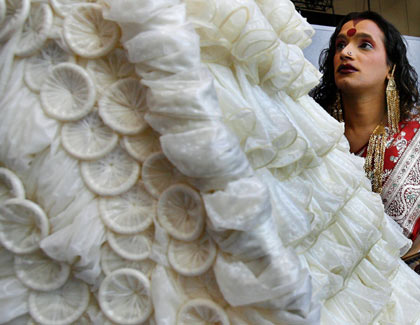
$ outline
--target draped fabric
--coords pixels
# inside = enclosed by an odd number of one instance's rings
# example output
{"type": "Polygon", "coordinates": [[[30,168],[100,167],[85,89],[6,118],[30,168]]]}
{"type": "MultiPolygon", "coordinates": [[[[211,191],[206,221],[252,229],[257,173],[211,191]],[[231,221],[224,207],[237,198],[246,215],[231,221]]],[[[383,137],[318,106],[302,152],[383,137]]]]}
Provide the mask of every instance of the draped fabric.
{"type": "Polygon", "coordinates": [[[328,115],[307,93],[318,81],[320,74],[304,57],[301,49],[309,44],[314,31],[287,0],[96,0],[48,0],[0,0],[0,167],[0,323],[19,324],[220,324],[225,325],[328,324],[418,324],[420,319],[420,278],[398,258],[407,251],[410,243],[398,225],[385,214],[380,196],[372,192],[363,171],[363,159],[350,154],[343,126],[328,115]]]}
{"type": "MultiPolygon", "coordinates": [[[[384,160],[383,182],[384,186],[381,195],[385,208],[385,212],[399,224],[403,230],[403,234],[414,241],[419,233],[420,221],[420,162],[419,158],[420,150],[420,133],[416,132],[420,129],[420,117],[416,117],[399,123],[400,128],[400,132],[396,134],[389,134],[388,128],[386,128],[388,136],[385,153],[384,160]]],[[[367,150],[366,146],[362,151],[362,156],[366,156],[367,150]]]]}
{"type": "Polygon", "coordinates": [[[412,120],[400,123],[401,131],[388,142],[385,154],[384,171],[385,181],[382,196],[384,204],[385,210],[403,229],[404,234],[414,241],[418,235],[420,223],[420,161],[419,157],[420,151],[420,133],[417,132],[420,126],[419,117],[412,120]]]}

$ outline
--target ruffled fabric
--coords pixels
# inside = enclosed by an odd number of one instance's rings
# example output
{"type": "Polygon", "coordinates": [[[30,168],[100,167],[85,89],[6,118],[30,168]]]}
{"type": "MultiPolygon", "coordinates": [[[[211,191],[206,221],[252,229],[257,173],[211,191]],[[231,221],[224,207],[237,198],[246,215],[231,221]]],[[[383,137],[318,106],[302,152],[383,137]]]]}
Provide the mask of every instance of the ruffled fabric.
{"type": "MultiPolygon", "coordinates": [[[[411,324],[419,321],[420,280],[399,258],[410,246],[397,224],[384,214],[380,197],[370,191],[370,184],[364,176],[362,159],[349,154],[342,127],[306,94],[318,82],[320,74],[303,56],[301,49],[309,44],[314,31],[287,0],[237,0],[233,1],[175,0],[105,0],[98,3],[102,11],[91,24],[100,24],[102,19],[122,35],[116,45],[121,50],[104,49],[97,59],[75,55],[69,45],[73,36],[59,2],[51,2],[55,20],[41,50],[56,42],[60,48],[59,60],[44,63],[39,86],[31,80],[32,57],[19,58],[14,54],[31,2],[25,0],[14,29],[0,27],[2,46],[0,89],[5,89],[0,98],[0,165],[23,184],[19,199],[34,202],[47,218],[48,229],[35,248],[41,250],[47,260],[67,267],[71,271],[66,279],[52,278],[60,287],[53,289],[30,286],[31,281],[21,281],[26,272],[17,274],[15,263],[24,256],[0,247],[0,323],[13,322],[104,324],[118,323],[173,324],[187,321],[232,324],[411,324]],[[42,85],[53,71],[69,71],[83,77],[88,86],[97,83],[92,106],[86,109],[86,115],[69,120],[58,118],[46,108],[46,99],[58,100],[68,95],[42,85]],[[180,231],[190,232],[194,224],[187,221],[202,210],[203,225],[191,236],[174,236],[173,225],[180,231]],[[128,87],[117,93],[116,99],[108,97],[121,78],[130,78],[137,86],[135,93],[128,87]],[[159,134],[159,146],[149,144],[144,134],[152,128],[159,134]],[[124,127],[134,119],[145,127],[134,132],[124,127]],[[137,141],[144,141],[144,158],[135,154],[137,141]],[[104,137],[114,138],[113,146],[103,147],[104,137]],[[95,153],[68,148],[82,144],[95,153]],[[89,111],[98,116],[94,126],[87,117],[89,111]],[[166,214],[164,206],[172,203],[174,214],[166,214]],[[173,197],[169,195],[174,188],[181,192],[173,197]],[[79,127],[75,137],[70,127],[79,127]],[[60,304],[44,303],[60,300],[60,304]]],[[[69,102],[85,102],[86,93],[76,87],[70,91],[69,102]]],[[[106,44],[107,33],[93,33],[92,44],[106,44]]],[[[9,191],[10,184],[0,177],[0,190],[9,191]]],[[[0,224],[0,241],[8,240],[3,232],[7,225],[0,224]]],[[[83,9],[84,0],[76,5],[83,9]]]]}
{"type": "MultiPolygon", "coordinates": [[[[259,242],[270,251],[280,251],[284,241],[303,251],[302,259],[314,276],[314,297],[323,301],[334,301],[337,293],[348,287],[352,276],[360,263],[364,266],[367,254],[381,238],[380,220],[384,218],[379,198],[372,202],[361,168],[361,162],[342,157],[348,145],[343,141],[342,128],[324,114],[310,98],[300,97],[311,88],[310,75],[300,74],[309,70],[302,65],[285,79],[274,79],[276,75],[265,67],[267,52],[276,48],[274,53],[278,53],[271,62],[271,68],[280,74],[283,70],[275,68],[275,64],[285,57],[293,65],[293,59],[286,53],[296,53],[295,63],[301,64],[302,59],[289,43],[286,51],[273,45],[277,40],[270,41],[271,26],[263,19],[259,10],[248,2],[208,5],[211,11],[205,14],[196,3],[188,3],[188,11],[199,35],[203,52],[202,57],[213,74],[222,112],[245,112],[248,134],[238,132],[238,139],[253,168],[262,170],[258,173],[268,185],[271,177],[271,201],[277,211],[282,211],[281,205],[296,206],[302,221],[294,229],[290,228],[294,223],[284,218],[292,214],[276,212],[278,223],[286,228],[280,232],[281,244],[276,245],[276,238],[271,236],[269,229],[273,228],[272,219],[255,216],[259,221],[259,225],[248,229],[240,211],[228,209],[220,216],[224,200],[228,201],[241,196],[237,189],[235,195],[229,194],[236,185],[246,193],[247,184],[239,180],[227,185],[226,190],[204,195],[209,221],[209,231],[221,250],[232,255],[219,254],[214,269],[220,289],[228,303],[234,306],[254,304],[264,297],[275,299],[276,291],[272,292],[247,271],[250,263],[243,264],[241,258],[250,259],[265,255],[258,246],[259,242]],[[302,174],[301,180],[293,178],[293,184],[305,198],[301,200],[290,199],[297,196],[291,193],[283,202],[275,194],[278,190],[283,196],[291,191],[292,186],[281,187],[276,179],[284,179],[302,174]],[[241,289],[240,283],[251,283],[255,298],[249,299],[241,289]],[[221,56],[220,65],[212,63],[213,59],[208,57],[209,51],[221,56]],[[261,71],[268,71],[274,77],[266,77],[259,87],[261,71]],[[255,36],[247,30],[257,27],[264,31],[255,36]],[[262,91],[268,80],[272,80],[268,94],[262,91]],[[234,73],[224,65],[230,61],[235,65],[234,73]],[[276,128],[272,121],[283,123],[284,129],[276,128]],[[246,279],[235,279],[233,274],[242,274],[246,279]],[[274,96],[270,96],[274,86],[278,87],[274,96]],[[364,206],[364,217],[359,217],[362,213],[360,206],[364,206]],[[287,170],[291,165],[300,171],[287,170]],[[229,215],[239,216],[230,222],[229,215]],[[288,155],[288,159],[281,158],[282,153],[288,155]],[[225,229],[236,229],[228,234],[225,229]],[[319,125],[319,129],[314,130],[313,125],[319,125]],[[360,197],[365,198],[365,204],[360,201],[360,197]],[[316,190],[309,188],[316,183],[316,190]],[[282,177],[283,170],[289,173],[282,177]],[[257,153],[255,159],[250,153],[257,153]],[[302,108],[307,114],[301,114],[302,108]]],[[[161,139],[165,154],[183,173],[194,177],[214,172],[213,177],[217,177],[217,169],[200,160],[201,154],[194,159],[184,147],[177,147],[178,141],[166,142],[170,135],[189,143],[188,137],[201,134],[200,146],[187,146],[207,148],[205,139],[198,130],[206,130],[205,120],[191,126],[193,132],[167,131],[161,139]],[[197,174],[195,164],[206,167],[197,174]],[[189,165],[182,161],[182,157],[188,161],[189,165]]],[[[154,77],[151,84],[144,75],[145,83],[153,94],[160,80],[154,77]]],[[[386,304],[374,304],[372,321],[386,304]]],[[[375,295],[382,298],[390,296],[382,292],[373,291],[368,301],[374,300],[375,295]]],[[[363,287],[355,283],[355,290],[364,291],[363,287]]],[[[188,110],[183,110],[178,117],[183,119],[188,110]]],[[[177,114],[176,106],[171,106],[176,109],[165,115],[177,114]]],[[[293,279],[287,281],[296,285],[295,290],[299,287],[293,279]]],[[[248,205],[243,204],[247,211],[253,212],[248,205]]],[[[362,314],[371,312],[367,306],[362,314]]],[[[217,122],[211,120],[213,130],[217,122]]],[[[229,167],[219,168],[228,171],[229,167]]],[[[407,243],[402,244],[394,253],[407,243]]],[[[214,138],[214,145],[219,142],[214,138]]]]}
{"type": "Polygon", "coordinates": [[[315,32],[306,19],[297,13],[292,2],[288,1],[258,0],[256,2],[265,16],[272,26],[281,40],[289,44],[296,44],[302,49],[310,45],[311,43],[311,39],[315,32]]]}
{"type": "MultiPolygon", "coordinates": [[[[277,227],[271,213],[269,194],[258,178],[252,177],[252,170],[236,138],[221,122],[221,109],[230,112],[240,112],[241,107],[219,107],[213,86],[199,64],[192,70],[190,66],[198,52],[189,52],[188,61],[177,59],[173,53],[181,53],[185,43],[182,36],[185,29],[185,23],[162,27],[153,25],[138,28],[139,34],[124,44],[129,53],[129,58],[141,63],[141,67],[160,67],[162,73],[146,74],[137,68],[137,72],[143,76],[143,84],[149,87],[148,97],[149,111],[146,116],[147,121],[159,132],[163,134],[160,139],[163,151],[170,161],[184,174],[192,178],[194,184],[200,184],[209,220],[208,231],[221,251],[217,255],[213,270],[225,305],[240,306],[262,303],[262,310],[269,308],[263,303],[276,298],[285,310],[279,310],[277,318],[287,317],[299,310],[297,317],[307,323],[306,316],[314,310],[317,315],[317,305],[311,303],[309,274],[302,269],[294,252],[285,248],[276,231],[277,227]],[[166,39],[166,30],[171,30],[172,35],[181,35],[178,43],[172,43],[175,39],[168,39],[173,52],[159,52],[159,58],[146,60],[147,52],[151,51],[148,43],[141,40],[148,35],[161,35],[161,39],[166,39]],[[244,205],[238,201],[233,207],[235,211],[222,209],[223,203],[232,205],[231,198],[241,199],[236,187],[244,193],[244,205]],[[160,121],[173,121],[169,129],[162,129],[162,124],[155,123],[154,117],[159,115],[160,121]],[[164,64],[169,59],[173,60],[175,69],[168,69],[164,64]],[[255,193],[251,203],[246,194],[251,192],[255,193]],[[137,53],[143,53],[142,58],[132,57],[137,53]],[[236,217],[228,221],[231,211],[236,217]],[[296,307],[297,298],[301,303],[296,307]],[[215,179],[225,180],[215,183],[215,179]],[[261,191],[255,192],[260,187],[261,191]]],[[[231,50],[233,56],[241,60],[256,56],[273,46],[277,38],[255,4],[247,3],[247,9],[238,9],[239,3],[231,3],[233,10],[238,10],[231,19],[241,19],[242,11],[258,12],[261,18],[243,26],[246,30],[230,30],[237,27],[230,22],[225,21],[221,32],[224,36],[224,41],[231,50]],[[266,35],[272,35],[272,44],[257,41],[259,36],[252,31],[260,25],[267,29],[266,35]],[[236,37],[235,33],[243,36],[236,37]]],[[[281,139],[288,139],[289,144],[294,142],[293,126],[281,115],[276,117],[275,109],[270,114],[278,121],[284,121],[285,130],[277,130],[263,109],[253,110],[261,136],[266,139],[268,145],[287,146],[281,139]]],[[[175,310],[182,307],[167,295],[158,297],[175,310]]],[[[219,24],[231,9],[221,6],[227,11],[214,18],[214,24],[219,24]]],[[[159,310],[158,298],[154,298],[156,315],[168,313],[159,310]]],[[[165,270],[156,268],[153,278],[164,276],[165,270]]],[[[166,321],[163,315],[160,322],[169,324],[174,315],[166,321]]],[[[134,33],[132,29],[125,33],[123,25],[123,34],[134,33]]],[[[195,42],[198,47],[198,39],[188,38],[195,42]]],[[[174,14],[180,7],[173,6],[174,14]]],[[[252,142],[248,138],[246,146],[252,142]]]]}

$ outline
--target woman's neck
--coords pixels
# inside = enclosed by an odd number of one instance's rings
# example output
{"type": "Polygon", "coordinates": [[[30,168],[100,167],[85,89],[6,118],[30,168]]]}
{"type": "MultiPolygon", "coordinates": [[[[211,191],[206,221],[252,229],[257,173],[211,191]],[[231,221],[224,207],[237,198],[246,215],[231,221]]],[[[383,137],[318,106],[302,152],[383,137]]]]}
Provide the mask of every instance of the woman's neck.
{"type": "Polygon", "coordinates": [[[358,95],[350,94],[351,95],[342,94],[342,99],[344,108],[345,124],[345,134],[350,144],[350,152],[358,152],[368,143],[370,136],[378,124],[384,120],[385,116],[385,96],[370,95],[356,94],[358,95]]]}

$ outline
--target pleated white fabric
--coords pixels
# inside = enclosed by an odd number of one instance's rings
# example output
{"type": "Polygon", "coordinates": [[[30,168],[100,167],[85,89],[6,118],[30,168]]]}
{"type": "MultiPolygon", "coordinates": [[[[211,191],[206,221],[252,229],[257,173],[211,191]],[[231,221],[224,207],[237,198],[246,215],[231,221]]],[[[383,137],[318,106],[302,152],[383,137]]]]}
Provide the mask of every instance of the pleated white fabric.
{"type": "Polygon", "coordinates": [[[321,75],[304,57],[301,49],[310,44],[314,29],[296,12],[290,0],[104,0],[98,1],[102,15],[84,1],[50,0],[54,21],[48,40],[39,45],[41,50],[26,58],[15,55],[17,42],[33,21],[43,22],[23,1],[6,1],[9,10],[4,22],[16,22],[16,30],[4,37],[2,47],[0,97],[0,166],[9,171],[0,178],[0,244],[10,249],[23,244],[13,239],[26,231],[36,252],[52,262],[36,266],[49,274],[51,283],[62,281],[53,265],[70,265],[71,273],[57,290],[28,287],[28,282],[37,280],[36,273],[15,262],[17,253],[0,248],[0,323],[30,321],[45,324],[195,324],[203,322],[219,324],[415,324],[419,322],[420,280],[399,258],[411,245],[394,221],[384,214],[380,197],[370,191],[370,184],[363,174],[363,160],[351,154],[340,125],[307,95],[321,75]],[[96,102],[87,110],[99,116],[95,125],[84,115],[72,122],[50,115],[44,98],[70,110],[86,104],[90,93],[81,87],[81,75],[95,86],[96,102]],[[37,210],[27,212],[14,221],[5,217],[11,197],[18,200],[35,202],[47,216],[47,237],[38,239],[36,231],[37,210]],[[88,37],[99,58],[72,52],[79,36],[83,45],[88,37]],[[153,128],[159,138],[159,151],[142,133],[153,128]],[[103,147],[110,134],[119,136],[118,144],[108,150],[103,147]],[[118,30],[117,51],[112,52],[105,46],[118,30]],[[73,31],[70,21],[83,15],[84,27],[73,31]],[[133,134],[129,127],[134,119],[147,126],[133,134]],[[198,211],[205,211],[205,226],[196,226],[198,211]],[[143,150],[146,160],[132,153],[136,145],[143,150]],[[63,134],[63,126],[71,125],[77,132],[63,134]],[[25,196],[13,188],[21,181],[25,196]],[[90,148],[85,150],[69,150],[68,145],[90,148]],[[174,236],[173,227],[189,236],[174,236]],[[193,199],[192,190],[200,194],[200,200],[193,199]]]}

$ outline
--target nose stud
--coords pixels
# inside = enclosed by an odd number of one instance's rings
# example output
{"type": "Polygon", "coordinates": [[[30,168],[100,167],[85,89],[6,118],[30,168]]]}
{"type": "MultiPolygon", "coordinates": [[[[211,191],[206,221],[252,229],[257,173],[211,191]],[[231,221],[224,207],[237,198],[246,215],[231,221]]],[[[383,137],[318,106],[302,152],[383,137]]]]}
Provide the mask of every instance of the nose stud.
{"type": "Polygon", "coordinates": [[[347,54],[348,56],[352,56],[352,52],[350,51],[348,51],[347,54]]]}

